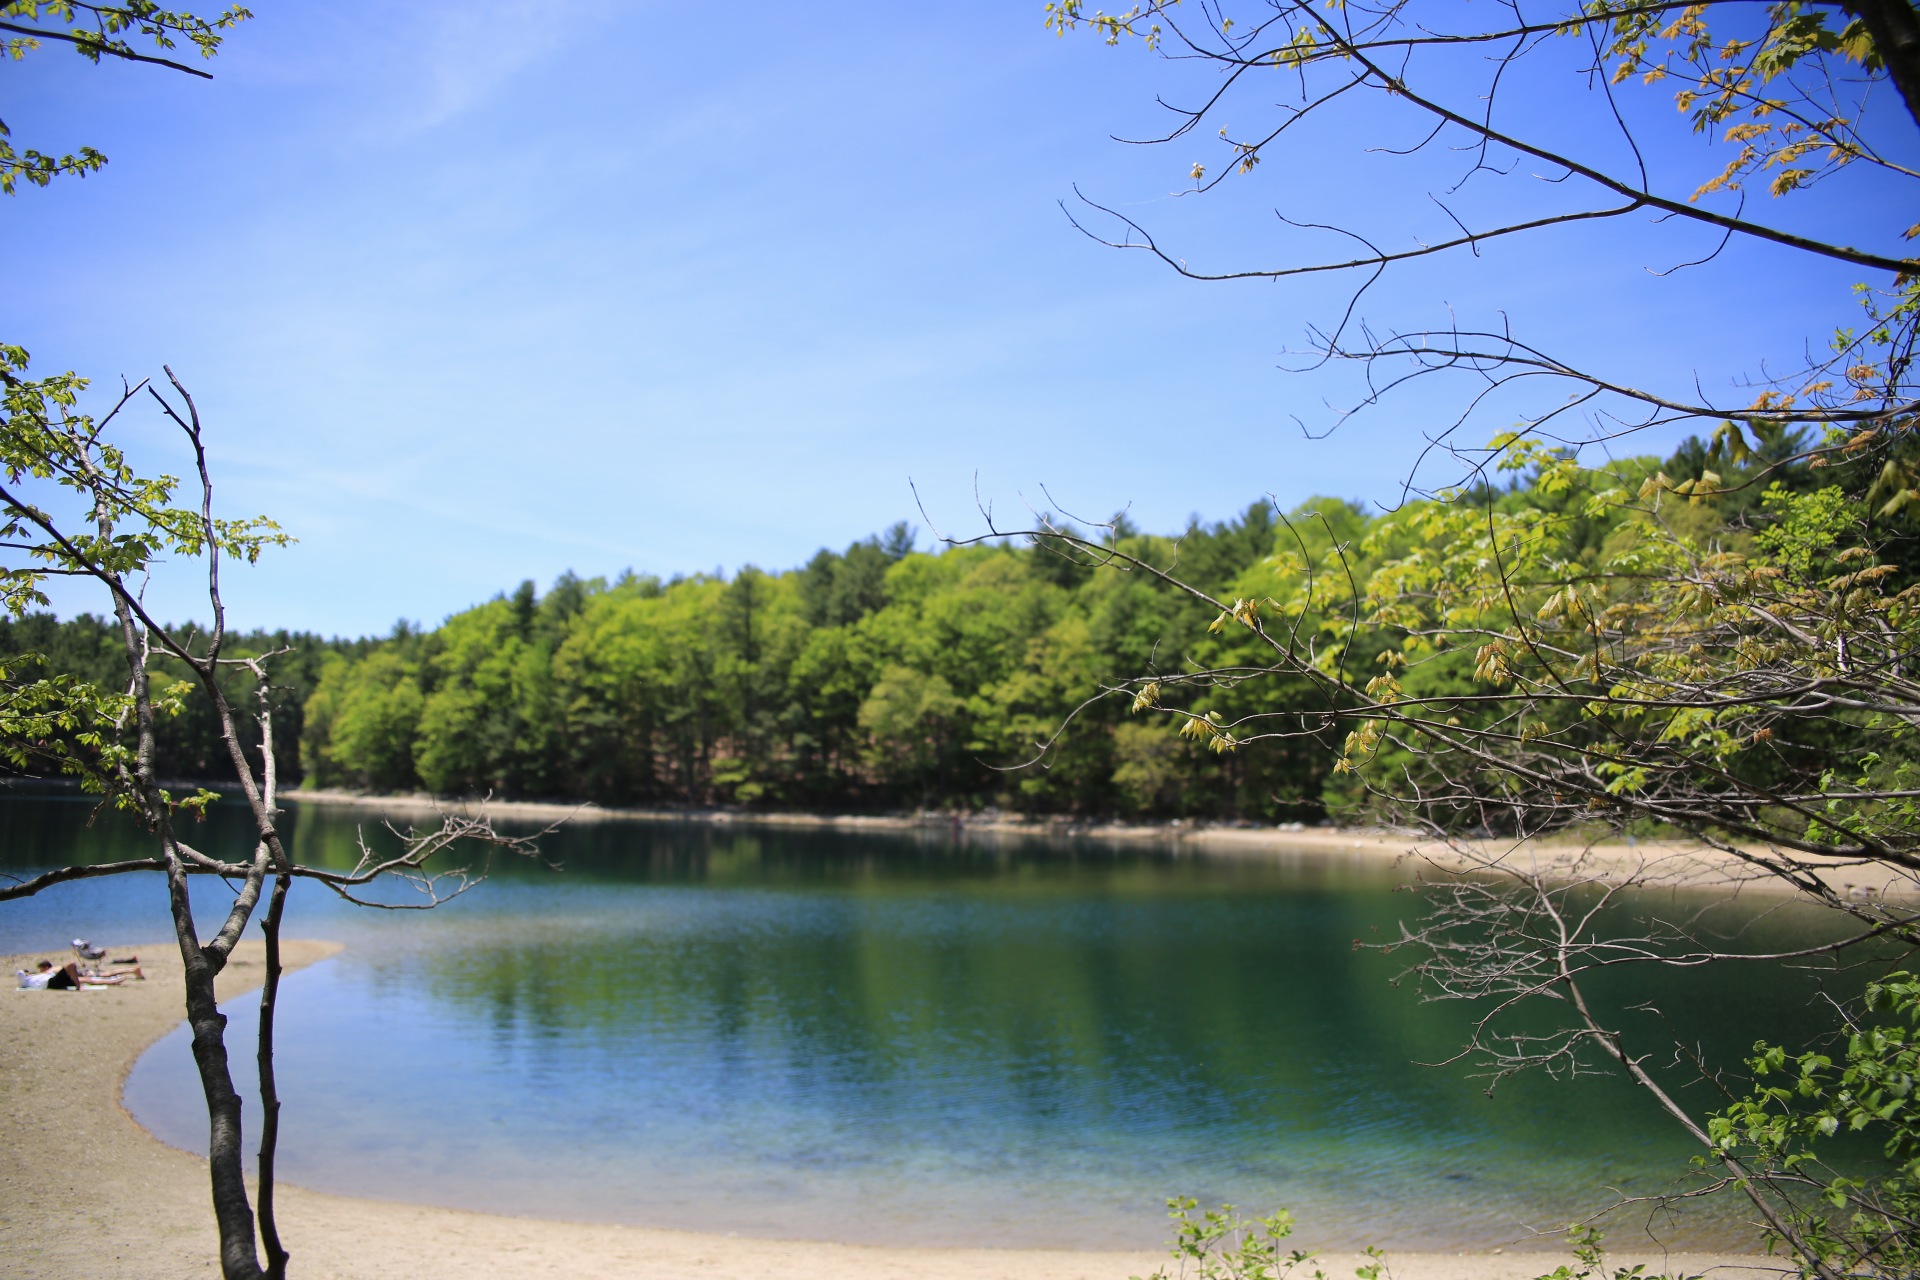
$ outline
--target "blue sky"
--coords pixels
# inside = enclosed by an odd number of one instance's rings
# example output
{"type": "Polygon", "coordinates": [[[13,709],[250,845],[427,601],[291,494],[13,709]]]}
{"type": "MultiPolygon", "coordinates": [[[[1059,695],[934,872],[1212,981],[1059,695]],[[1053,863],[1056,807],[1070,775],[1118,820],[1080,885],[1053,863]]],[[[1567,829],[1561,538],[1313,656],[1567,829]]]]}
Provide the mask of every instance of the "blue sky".
{"type": "MultiPolygon", "coordinates": [[[[1174,196],[1194,160],[1222,161],[1210,138],[1153,150],[1112,141],[1155,126],[1154,94],[1198,87],[1195,70],[1043,30],[1039,3],[739,10],[644,3],[260,3],[203,82],[149,67],[91,66],[57,49],[0,69],[0,100],[17,144],[107,151],[105,172],[7,200],[5,336],[33,350],[36,369],[76,368],[105,383],[176,369],[206,415],[224,511],[274,514],[301,542],[229,584],[236,624],[383,633],[401,616],[430,623],[526,578],[786,567],[907,518],[927,531],[908,480],[942,532],[978,533],[974,491],[1017,522],[1029,503],[1100,516],[1124,507],[1149,530],[1228,516],[1267,492],[1289,505],[1315,493],[1391,502],[1422,436],[1449,418],[1452,397],[1418,393],[1319,442],[1302,437],[1342,384],[1277,369],[1339,296],[1334,285],[1200,285],[1075,233],[1058,206],[1076,187],[1163,229],[1196,263],[1234,265],[1286,255],[1272,210],[1360,225],[1396,244],[1446,227],[1370,141],[1410,130],[1369,107],[1295,157],[1203,200],[1174,196]]],[[[1404,272],[1370,295],[1364,312],[1384,324],[1499,315],[1635,378],[1722,388],[1842,318],[1848,276],[1743,245],[1708,268],[1661,280],[1646,272],[1712,247],[1698,232],[1646,224],[1558,235],[1404,272]]],[[[1810,224],[1851,225],[1872,184],[1806,207],[1810,224]]],[[[128,425],[149,466],[180,467],[151,414],[128,425]]],[[[1581,127],[1550,76],[1535,85],[1543,127],[1581,127]]],[[[1548,197],[1483,184],[1458,196],[1467,213],[1548,197]]],[[[159,583],[153,598],[170,617],[199,612],[185,583],[159,583]]],[[[1673,130],[1672,164],[1700,164],[1696,142],[1673,130]]],[[[61,591],[63,614],[98,605],[61,591]]]]}

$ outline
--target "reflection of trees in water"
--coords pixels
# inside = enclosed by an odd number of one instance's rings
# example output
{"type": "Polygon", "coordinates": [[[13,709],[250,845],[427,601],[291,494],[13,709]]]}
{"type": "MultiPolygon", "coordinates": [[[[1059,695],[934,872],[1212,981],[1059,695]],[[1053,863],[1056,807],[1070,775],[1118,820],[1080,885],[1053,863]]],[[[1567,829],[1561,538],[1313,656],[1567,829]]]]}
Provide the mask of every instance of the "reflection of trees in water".
{"type": "MultiPolygon", "coordinates": [[[[814,867],[833,887],[804,893],[777,879],[724,895],[682,886],[635,892],[573,937],[529,936],[524,930],[420,957],[434,995],[488,1023],[496,1037],[530,1051],[564,1054],[580,1042],[602,1055],[691,1058],[823,1105],[947,1115],[983,1108],[1036,1127],[1067,1120],[1133,1131],[1163,1129],[1291,1135],[1337,1128],[1355,1135],[1389,1131],[1450,1143],[1494,1130],[1519,1150],[1656,1150],[1676,1167],[1678,1146],[1658,1131],[1639,1098],[1615,1080],[1581,1082],[1589,1106],[1545,1108],[1552,1082],[1513,1081],[1492,1105],[1456,1077],[1414,1065],[1446,1057],[1459,1042],[1460,1011],[1421,1003],[1387,983],[1391,961],[1353,950],[1351,940],[1393,927],[1405,903],[1388,885],[1292,888],[1270,874],[1140,861],[1104,868],[1017,864],[991,880],[961,868],[942,884],[923,868],[901,878],[814,867]]],[[[1778,1013],[1781,980],[1811,985],[1808,975],[1675,975],[1673,996],[1700,1008],[1710,1036],[1737,1050],[1778,1013]]],[[[1753,927],[1802,934],[1805,925],[1777,917],[1753,927]]]]}
{"type": "MultiPolygon", "coordinates": [[[[1118,1133],[1131,1142],[1206,1151],[1225,1177],[1286,1166],[1293,1143],[1332,1143],[1407,1154],[1415,1170],[1480,1178],[1493,1162],[1564,1170],[1568,1185],[1630,1182],[1685,1163],[1636,1094],[1613,1081],[1581,1081],[1575,1106],[1549,1081],[1512,1080],[1491,1104],[1452,1072],[1422,1068],[1458,1046],[1461,1012],[1389,985],[1395,962],[1350,944],[1390,932],[1414,905],[1386,870],[1330,861],[1193,861],[1146,850],[1032,843],[984,847],[898,837],[602,822],[571,827],[549,849],[564,871],[502,875],[444,918],[379,918],[398,954],[360,979],[383,991],[418,991],[500,1056],[616,1088],[679,1087],[675,1072],[707,1072],[717,1093],[771,1094],[837,1121],[1019,1132],[1038,1143],[1118,1133]]],[[[1664,1002],[1683,1006],[1705,1026],[1710,1048],[1739,1053],[1760,1033],[1790,1041],[1813,974],[1705,971],[1673,974],[1664,1002]]],[[[8,803],[8,858],[38,847],[105,858],[135,836],[104,819],[89,830],[85,803],[8,803]]],[[[364,811],[302,805],[293,820],[297,848],[320,865],[349,853],[364,811]]],[[[1785,941],[1808,937],[1804,916],[1736,905],[1719,908],[1722,925],[1785,941]]],[[[208,834],[218,839],[230,818],[216,806],[208,834]]]]}
{"type": "Polygon", "coordinates": [[[5,825],[5,839],[0,841],[0,866],[12,871],[48,868],[76,863],[102,863],[151,856],[151,842],[128,815],[109,810],[96,814],[99,798],[85,796],[72,788],[33,788],[30,784],[14,783],[0,791],[0,819],[5,825]]]}

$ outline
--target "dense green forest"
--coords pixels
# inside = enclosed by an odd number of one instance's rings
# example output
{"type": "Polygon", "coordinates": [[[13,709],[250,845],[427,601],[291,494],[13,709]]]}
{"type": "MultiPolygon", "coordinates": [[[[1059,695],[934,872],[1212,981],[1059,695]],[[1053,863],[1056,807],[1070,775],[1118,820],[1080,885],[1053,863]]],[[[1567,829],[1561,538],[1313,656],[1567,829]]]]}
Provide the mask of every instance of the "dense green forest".
{"type": "MultiPolygon", "coordinates": [[[[60,674],[107,689],[124,689],[129,681],[126,653],[116,621],[84,613],[62,623],[49,613],[29,613],[17,619],[0,615],[0,670],[23,679],[60,674]]],[[[265,630],[227,635],[222,652],[237,656],[276,653],[270,664],[275,690],[276,763],[282,779],[302,778],[300,755],[304,710],[329,654],[353,661],[378,648],[382,641],[328,639],[314,634],[265,630]]],[[[216,719],[200,693],[182,691],[180,713],[158,718],[156,751],[162,776],[174,781],[220,781],[232,778],[232,767],[219,737],[216,719]]],[[[233,705],[251,713],[254,704],[250,681],[236,674],[222,682],[233,705]]],[[[178,665],[161,658],[155,662],[157,690],[169,674],[179,677],[178,665]]],[[[178,628],[180,635],[197,643],[205,638],[191,625],[178,628]]],[[[246,742],[248,758],[258,764],[257,743],[246,742]]]]}
{"type": "MultiPolygon", "coordinates": [[[[1207,634],[1210,617],[1143,575],[1090,571],[1046,546],[1000,544],[917,553],[901,526],[781,574],[746,567],[730,577],[561,579],[540,595],[531,582],[423,633],[403,628],[371,652],[327,654],[304,714],[303,775],[318,785],[580,798],[615,803],[874,809],[995,806],[1042,811],[1314,817],[1319,811],[1319,752],[1203,759],[1168,727],[1131,723],[1119,698],[1082,711],[1044,767],[1018,768],[1080,703],[1112,681],[1201,652],[1217,657],[1226,644],[1207,634]]],[[[1234,521],[1192,528],[1178,541],[1116,528],[1126,549],[1177,565],[1198,586],[1225,592],[1274,551],[1276,519],[1258,503],[1234,521]]],[[[1337,520],[1358,524],[1358,514],[1328,502],[1337,520]]]]}
{"type": "MultiPolygon", "coordinates": [[[[1210,751],[1165,718],[1130,716],[1128,697],[1092,698],[1113,682],[1157,671],[1267,665],[1242,627],[1211,631],[1214,614],[1148,574],[1080,565],[1051,544],[1003,542],[920,553],[904,525],[788,571],[661,579],[628,573],[611,582],[564,575],[542,594],[531,581],[425,631],[403,623],[386,639],[343,641],[277,632],[230,637],[230,653],[287,652],[273,660],[281,776],[310,786],[596,800],[601,803],[855,810],[994,807],[1033,813],[1314,821],[1351,807],[1324,738],[1268,739],[1241,751],[1210,751]]],[[[1107,536],[1123,550],[1223,599],[1286,596],[1314,558],[1351,568],[1362,590],[1372,567],[1407,552],[1408,511],[1369,514],[1353,504],[1322,498],[1279,518],[1265,502],[1219,524],[1194,523],[1178,538],[1143,534],[1120,519],[1107,536]]],[[[32,655],[24,666],[118,684],[124,660],[111,627],[92,616],[0,622],[0,653],[32,655]]],[[[209,711],[191,696],[161,727],[162,773],[183,780],[221,777],[223,753],[209,711]]],[[[1232,721],[1284,713],[1312,695],[1303,682],[1272,674],[1211,689],[1196,708],[1232,721]]],[[[1674,516],[1737,539],[1759,513],[1761,486],[1738,486],[1674,516]]],[[[1713,459],[1693,440],[1670,459],[1628,461],[1628,471],[1698,476],[1713,459]]],[[[1523,477],[1484,498],[1510,510],[1565,502],[1523,477]]],[[[1753,474],[1794,454],[1798,442],[1778,439],[1744,465],[1753,474]]],[[[1597,556],[1618,514],[1595,519],[1580,541],[1597,556]]],[[[1819,474],[1790,463],[1767,477],[1805,490],[1819,474]]]]}

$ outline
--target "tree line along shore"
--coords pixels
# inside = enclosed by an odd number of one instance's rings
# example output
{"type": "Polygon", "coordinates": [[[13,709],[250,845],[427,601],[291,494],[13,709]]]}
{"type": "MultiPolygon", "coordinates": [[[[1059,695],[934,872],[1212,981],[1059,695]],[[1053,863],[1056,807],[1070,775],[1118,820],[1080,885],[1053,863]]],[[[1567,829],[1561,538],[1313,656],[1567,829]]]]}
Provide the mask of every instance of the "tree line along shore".
{"type": "MultiPolygon", "coordinates": [[[[821,550],[799,569],[660,579],[628,572],[611,581],[565,574],[541,594],[530,581],[426,630],[403,622],[388,637],[345,640],[273,630],[228,637],[233,656],[290,649],[274,661],[282,780],[315,789],[590,801],[607,807],[741,807],[760,810],[863,812],[958,809],[1098,819],[1361,823],[1370,819],[1364,785],[1340,773],[1322,736],[1271,737],[1248,750],[1220,751],[1165,719],[1132,715],[1131,692],[1098,696],[1146,673],[1269,665],[1243,627],[1215,628],[1213,612],[1150,573],[1087,566],[1043,538],[920,551],[904,524],[838,552],[821,550]]],[[[1102,538],[1220,600],[1286,598],[1337,561],[1362,599],[1374,571],[1418,547],[1418,503],[1390,513],[1321,498],[1279,517],[1267,502],[1172,537],[1143,534],[1119,517],[1102,538]]],[[[110,621],[40,614],[0,622],[0,648],[20,674],[114,682],[125,661],[110,621]]],[[[1801,442],[1782,437],[1744,464],[1768,486],[1727,483],[1707,500],[1670,509],[1696,535],[1747,544],[1769,522],[1762,488],[1810,493],[1836,478],[1791,461],[1801,442]]],[[[1304,680],[1272,673],[1210,688],[1192,709],[1227,722],[1285,726],[1288,711],[1318,709],[1304,680]]],[[[1633,515],[1618,507],[1586,517],[1526,474],[1482,497],[1503,511],[1557,511],[1575,555],[1598,558],[1633,515]]],[[[203,696],[190,692],[158,728],[160,756],[181,780],[220,778],[227,759],[203,696]]],[[[1630,459],[1616,470],[1684,482],[1713,463],[1697,439],[1668,459],[1630,459]]],[[[1389,638],[1377,628],[1323,639],[1355,670],[1374,660],[1389,638]]],[[[1471,663],[1437,664],[1426,679],[1472,687],[1471,663]]]]}

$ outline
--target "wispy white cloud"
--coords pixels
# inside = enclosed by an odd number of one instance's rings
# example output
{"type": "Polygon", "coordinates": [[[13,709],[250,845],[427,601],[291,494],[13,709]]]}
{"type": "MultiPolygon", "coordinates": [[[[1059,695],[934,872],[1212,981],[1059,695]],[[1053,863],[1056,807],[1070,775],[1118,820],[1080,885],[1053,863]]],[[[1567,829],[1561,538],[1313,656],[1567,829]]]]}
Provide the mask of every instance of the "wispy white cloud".
{"type": "Polygon", "coordinates": [[[545,60],[570,43],[590,38],[595,25],[612,18],[616,8],[603,0],[579,0],[541,9],[538,21],[528,22],[529,6],[504,0],[463,0],[416,9],[416,27],[405,46],[418,61],[412,81],[417,87],[400,120],[388,122],[403,129],[423,130],[443,124],[490,101],[529,68],[545,60]]]}
{"type": "Polygon", "coordinates": [[[590,40],[609,23],[630,23],[651,5],[613,0],[562,0],[531,15],[527,5],[500,0],[441,0],[404,5],[366,4],[267,13],[273,38],[251,42],[235,38],[221,71],[253,85],[295,86],[319,92],[327,109],[323,127],[356,135],[408,136],[445,125],[509,92],[518,78],[568,48],[590,40]],[[354,116],[343,120],[337,110],[348,99],[355,104],[354,116]],[[355,86],[351,96],[339,92],[344,85],[355,86]]]}

